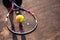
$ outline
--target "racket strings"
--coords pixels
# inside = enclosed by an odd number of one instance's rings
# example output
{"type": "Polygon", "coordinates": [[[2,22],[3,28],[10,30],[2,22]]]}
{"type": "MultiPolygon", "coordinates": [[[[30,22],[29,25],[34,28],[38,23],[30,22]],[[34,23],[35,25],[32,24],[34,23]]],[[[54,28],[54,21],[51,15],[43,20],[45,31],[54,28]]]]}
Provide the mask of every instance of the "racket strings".
{"type": "MultiPolygon", "coordinates": [[[[15,34],[27,34],[33,32],[36,29],[37,26],[37,21],[33,13],[31,11],[19,7],[14,1],[12,2],[12,7],[11,10],[9,11],[9,14],[11,11],[16,11],[14,10],[14,6],[16,6],[19,10],[22,10],[22,14],[24,16],[24,22],[22,23],[22,26],[20,26],[20,24],[16,21],[16,14],[14,14],[14,19],[13,18],[14,28],[15,28],[15,31],[14,30],[12,30],[12,28],[11,28],[11,23],[8,17],[8,24],[7,25],[8,25],[8,28],[10,32],[15,33],[15,34]],[[23,27],[21,28],[21,27],[23,27]],[[23,32],[23,33],[22,32],[23,32]]],[[[15,12],[16,13],[16,12],[15,12]]],[[[18,12],[17,12],[18,13],[18,12]]]]}
{"type": "MultiPolygon", "coordinates": [[[[29,14],[25,12],[22,12],[23,17],[24,15],[25,21],[22,23],[24,31],[26,32],[30,30],[34,27],[35,23],[34,18],[29,14]]],[[[14,12],[14,17],[13,21],[16,33],[17,31],[18,33],[20,29],[19,28],[19,24],[16,20],[16,14],[14,12]]],[[[9,19],[8,22],[9,25],[11,30],[11,23],[9,19]]]]}

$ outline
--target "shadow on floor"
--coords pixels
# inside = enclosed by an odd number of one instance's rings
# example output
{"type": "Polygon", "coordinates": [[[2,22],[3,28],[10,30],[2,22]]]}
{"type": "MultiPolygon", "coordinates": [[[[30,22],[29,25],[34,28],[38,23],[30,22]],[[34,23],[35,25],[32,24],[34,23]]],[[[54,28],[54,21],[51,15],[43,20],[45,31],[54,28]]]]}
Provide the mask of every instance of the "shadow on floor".
{"type": "MultiPolygon", "coordinates": [[[[25,32],[23,30],[23,26],[21,24],[20,22],[19,27],[20,32],[25,32]]],[[[13,40],[18,40],[16,34],[12,34],[13,38],[12,36],[13,40]]],[[[19,35],[21,36],[21,40],[26,40],[26,39],[25,35],[19,35]]],[[[15,31],[15,28],[13,26],[12,29],[13,30],[15,31]]]]}

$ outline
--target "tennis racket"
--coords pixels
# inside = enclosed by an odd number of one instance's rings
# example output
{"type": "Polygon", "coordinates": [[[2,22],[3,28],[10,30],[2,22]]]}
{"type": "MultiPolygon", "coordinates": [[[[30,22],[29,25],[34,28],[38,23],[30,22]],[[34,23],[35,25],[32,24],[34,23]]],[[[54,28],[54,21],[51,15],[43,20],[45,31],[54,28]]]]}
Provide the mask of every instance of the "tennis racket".
{"type": "Polygon", "coordinates": [[[14,2],[12,2],[12,7],[6,16],[6,21],[5,19],[8,30],[14,34],[19,35],[24,35],[32,33],[37,27],[38,24],[36,23],[38,23],[37,20],[36,16],[33,14],[35,13],[33,13],[29,10],[22,8],[21,8],[14,2]],[[18,23],[15,18],[16,18],[16,14],[20,15],[19,12],[20,10],[21,12],[24,17],[24,22],[22,23],[18,23]],[[9,18],[9,16],[12,11],[14,12],[14,17],[13,21],[14,19],[13,23],[14,21],[14,26],[15,30],[12,30],[11,28],[11,24],[9,18]],[[17,8],[14,8],[15,5],[17,8]]]}

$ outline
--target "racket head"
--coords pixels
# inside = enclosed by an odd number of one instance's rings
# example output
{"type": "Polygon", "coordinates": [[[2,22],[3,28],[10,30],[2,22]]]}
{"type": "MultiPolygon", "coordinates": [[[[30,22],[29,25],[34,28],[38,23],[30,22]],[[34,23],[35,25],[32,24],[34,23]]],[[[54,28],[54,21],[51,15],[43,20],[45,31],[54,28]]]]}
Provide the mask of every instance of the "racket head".
{"type": "Polygon", "coordinates": [[[6,20],[8,30],[13,33],[17,35],[24,35],[29,34],[34,31],[35,31],[35,28],[36,30],[38,23],[37,25],[37,20],[35,15],[34,14],[33,15],[31,11],[27,10],[21,8],[20,11],[24,17],[24,22],[20,24],[23,24],[22,25],[22,29],[20,28],[21,26],[19,26],[19,24],[16,20],[16,12],[14,12],[18,9],[14,9],[13,20],[15,30],[12,30],[11,23],[9,19],[9,17],[7,17],[7,22],[6,20]]]}

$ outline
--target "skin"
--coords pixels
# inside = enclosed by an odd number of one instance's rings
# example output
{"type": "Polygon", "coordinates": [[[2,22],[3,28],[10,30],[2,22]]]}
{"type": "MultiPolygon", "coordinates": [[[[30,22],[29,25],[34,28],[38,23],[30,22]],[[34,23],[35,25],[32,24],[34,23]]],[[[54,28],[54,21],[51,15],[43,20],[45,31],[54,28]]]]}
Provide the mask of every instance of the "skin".
{"type": "MultiPolygon", "coordinates": [[[[14,26],[13,19],[13,12],[11,12],[9,16],[10,22],[11,22],[11,26],[14,26]]],[[[9,12],[11,8],[7,8],[8,12],[9,12]]],[[[23,14],[20,12],[19,10],[20,14],[23,14]]],[[[20,22],[20,24],[21,24],[21,23],[20,22]]]]}
{"type": "MultiPolygon", "coordinates": [[[[13,12],[10,13],[9,17],[11,24],[12,27],[14,27],[14,23],[13,23],[13,12]]],[[[8,11],[8,13],[10,11],[11,7],[6,7],[8,11]]],[[[21,26],[22,23],[19,23],[19,25],[21,26]]],[[[22,4],[22,2],[21,2],[20,7],[21,7],[22,4]]],[[[19,10],[20,14],[22,13],[19,10]]],[[[4,0],[3,0],[3,3],[4,3],[4,0]]],[[[21,1],[22,1],[22,0],[21,1]]],[[[5,5],[6,6],[6,5],[5,5]]]]}

